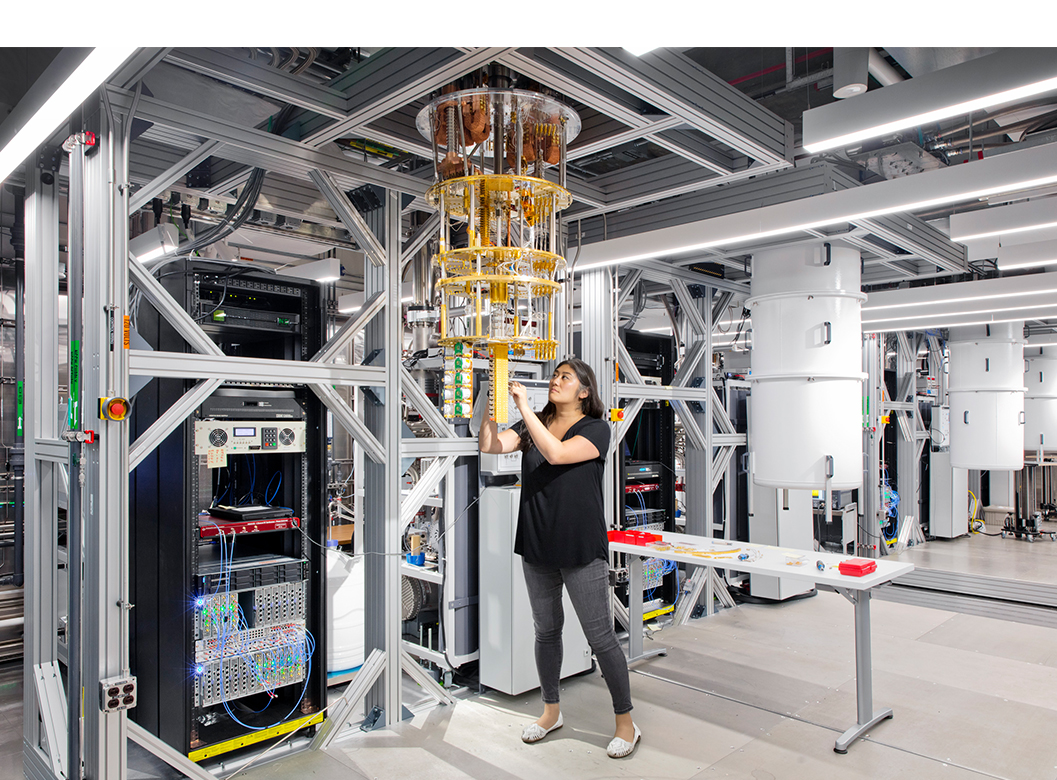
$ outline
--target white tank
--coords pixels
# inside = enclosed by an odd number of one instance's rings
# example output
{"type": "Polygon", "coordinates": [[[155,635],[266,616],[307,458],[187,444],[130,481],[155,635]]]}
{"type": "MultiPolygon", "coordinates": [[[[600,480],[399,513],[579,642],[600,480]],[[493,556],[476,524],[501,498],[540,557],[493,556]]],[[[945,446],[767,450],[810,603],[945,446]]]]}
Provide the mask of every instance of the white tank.
{"type": "Polygon", "coordinates": [[[994,470],[1018,470],[1023,466],[1025,409],[1024,400],[1023,322],[951,328],[948,387],[950,406],[950,454],[952,467],[994,470]]]}
{"type": "Polygon", "coordinates": [[[862,425],[862,369],[861,304],[865,297],[860,291],[860,255],[856,250],[815,244],[756,253],[753,258],[752,297],[746,302],[752,316],[753,342],[750,377],[752,384],[749,427],[755,483],[768,487],[822,489],[827,483],[834,491],[859,488],[863,472],[862,425]]]}
{"type": "Polygon", "coordinates": [[[1040,354],[1025,356],[1025,415],[1024,448],[1029,451],[1057,451],[1057,357],[1047,354],[1046,348],[1039,348],[1040,354]]]}
{"type": "Polygon", "coordinates": [[[354,557],[332,548],[327,550],[327,591],[328,603],[327,644],[326,653],[328,674],[352,670],[362,665],[364,660],[364,575],[363,556],[354,557]]]}

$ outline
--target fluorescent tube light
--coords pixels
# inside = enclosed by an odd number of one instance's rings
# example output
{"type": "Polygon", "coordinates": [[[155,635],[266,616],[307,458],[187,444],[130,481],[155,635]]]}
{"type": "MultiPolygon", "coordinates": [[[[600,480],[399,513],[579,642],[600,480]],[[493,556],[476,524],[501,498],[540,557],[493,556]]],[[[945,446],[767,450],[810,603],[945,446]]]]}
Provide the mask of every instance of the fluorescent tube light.
{"type": "Polygon", "coordinates": [[[978,161],[970,165],[960,165],[793,201],[585,245],[577,267],[578,271],[687,253],[704,249],[766,239],[795,232],[862,220],[893,213],[910,212],[956,202],[971,200],[995,193],[1025,189],[1057,183],[1057,158],[1052,149],[1043,146],[1008,153],[978,161]]]}
{"type": "Polygon", "coordinates": [[[295,277],[317,281],[323,283],[337,281],[342,274],[340,258],[335,257],[320,260],[277,269],[276,274],[295,277]]]}
{"type": "Polygon", "coordinates": [[[849,103],[834,103],[807,111],[803,116],[803,143],[805,151],[812,153],[856,144],[864,140],[966,114],[989,107],[1020,100],[1057,89],[1057,50],[1042,48],[1011,48],[958,65],[936,71],[863,95],[849,103]]]}
{"type": "Polygon", "coordinates": [[[1033,274],[1022,276],[882,291],[870,294],[862,309],[862,332],[883,332],[993,323],[1053,317],[1057,315],[1057,274],[1033,274]]]}
{"type": "Polygon", "coordinates": [[[0,183],[5,179],[67,120],[71,114],[135,52],[137,47],[121,46],[107,46],[93,49],[87,56],[51,94],[34,114],[26,120],[0,151],[0,183]]]}
{"type": "Polygon", "coordinates": [[[1007,270],[1042,267],[1048,265],[1057,264],[1057,241],[1043,241],[1034,243],[1016,244],[1009,246],[1000,246],[997,255],[997,264],[1000,269],[1007,270]]]}
{"type": "Polygon", "coordinates": [[[142,264],[175,250],[179,244],[178,227],[172,223],[163,223],[129,240],[128,247],[131,254],[142,264]]]}
{"type": "Polygon", "coordinates": [[[1009,205],[992,207],[952,215],[950,222],[950,236],[953,241],[966,242],[991,237],[1020,233],[1057,226],[1057,198],[1043,198],[1009,205]]]}
{"type": "Polygon", "coordinates": [[[626,46],[622,48],[635,56],[641,56],[659,47],[653,46],[647,46],[639,45],[630,47],[626,46]]]}

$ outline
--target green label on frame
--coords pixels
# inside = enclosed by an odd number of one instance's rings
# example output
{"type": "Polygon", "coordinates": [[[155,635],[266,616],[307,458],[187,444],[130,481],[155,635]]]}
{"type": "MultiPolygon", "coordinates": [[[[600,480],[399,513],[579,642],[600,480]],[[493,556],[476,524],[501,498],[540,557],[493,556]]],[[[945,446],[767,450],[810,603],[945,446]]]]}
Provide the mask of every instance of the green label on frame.
{"type": "Polygon", "coordinates": [[[80,390],[80,341],[70,341],[70,363],[69,367],[70,383],[70,391],[68,415],[69,428],[72,432],[80,429],[80,412],[79,408],[80,390]]]}
{"type": "Polygon", "coordinates": [[[23,437],[24,398],[24,382],[18,380],[16,394],[16,437],[23,437]]]}

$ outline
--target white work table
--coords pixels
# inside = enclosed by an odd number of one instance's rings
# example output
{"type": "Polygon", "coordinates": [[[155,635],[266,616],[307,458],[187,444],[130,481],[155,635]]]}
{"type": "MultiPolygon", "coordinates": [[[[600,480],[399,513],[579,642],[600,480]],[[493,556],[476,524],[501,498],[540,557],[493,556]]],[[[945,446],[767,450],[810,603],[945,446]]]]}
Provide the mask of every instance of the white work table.
{"type": "Polygon", "coordinates": [[[890,708],[873,711],[870,609],[870,590],[912,571],[914,564],[876,559],[876,570],[861,577],[842,575],[837,568],[840,562],[849,560],[851,556],[825,552],[815,552],[720,540],[669,532],[658,532],[663,541],[672,546],[666,550],[619,542],[609,542],[610,551],[627,555],[630,578],[629,585],[629,662],[666,652],[662,649],[643,653],[642,619],[643,561],[647,558],[655,558],[711,568],[800,579],[835,590],[849,600],[855,607],[855,634],[857,722],[836,740],[834,751],[846,754],[849,745],[877,722],[893,716],[890,708]],[[747,554],[750,560],[738,560],[739,554],[747,554]],[[799,555],[803,561],[799,566],[795,562],[799,555]]]}

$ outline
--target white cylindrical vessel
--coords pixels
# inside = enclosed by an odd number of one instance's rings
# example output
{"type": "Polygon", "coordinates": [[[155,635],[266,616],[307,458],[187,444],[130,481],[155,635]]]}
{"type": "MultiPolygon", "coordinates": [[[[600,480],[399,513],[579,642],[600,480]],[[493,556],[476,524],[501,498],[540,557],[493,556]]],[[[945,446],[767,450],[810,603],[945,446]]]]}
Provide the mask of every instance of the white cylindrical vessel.
{"type": "Polygon", "coordinates": [[[994,470],[1018,470],[1023,466],[1025,408],[1024,399],[1023,322],[951,328],[948,387],[950,407],[950,454],[952,467],[994,470]]]}
{"type": "Polygon", "coordinates": [[[1024,447],[1026,451],[1057,451],[1057,357],[1047,353],[1047,348],[1039,348],[1039,355],[1025,355],[1025,414],[1024,447]]]}
{"type": "Polygon", "coordinates": [[[750,378],[752,385],[749,426],[755,483],[766,487],[823,489],[826,485],[835,490],[855,489],[861,485],[863,469],[862,428],[862,359],[861,321],[860,256],[857,250],[817,244],[758,252],[753,257],[752,296],[747,302],[752,317],[753,341],[750,378]]]}
{"type": "Polygon", "coordinates": [[[331,547],[326,553],[328,610],[326,659],[328,674],[349,671],[362,665],[364,660],[364,575],[363,556],[353,557],[331,547]]]}

